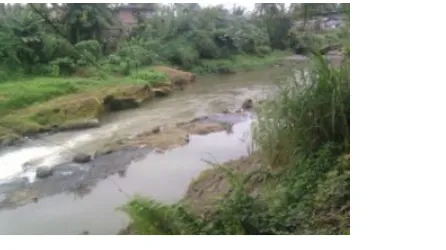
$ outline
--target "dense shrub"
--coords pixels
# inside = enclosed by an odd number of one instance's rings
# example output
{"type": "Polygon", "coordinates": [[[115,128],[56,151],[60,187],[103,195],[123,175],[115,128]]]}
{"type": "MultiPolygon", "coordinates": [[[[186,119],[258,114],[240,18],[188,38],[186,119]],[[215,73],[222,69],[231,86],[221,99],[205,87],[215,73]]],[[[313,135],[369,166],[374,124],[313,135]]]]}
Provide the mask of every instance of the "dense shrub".
{"type": "Polygon", "coordinates": [[[191,38],[195,44],[195,48],[198,52],[200,58],[207,59],[215,59],[219,58],[219,49],[210,35],[205,31],[195,31],[191,36],[191,38]]]}
{"type": "Polygon", "coordinates": [[[117,55],[118,55],[125,60],[126,60],[130,63],[131,67],[138,67],[142,66],[149,65],[152,63],[152,58],[151,60],[150,53],[146,49],[141,46],[137,45],[130,45],[128,46],[123,46],[118,50],[117,55]]]}
{"type": "Polygon", "coordinates": [[[76,63],[75,62],[72,58],[68,57],[64,57],[62,58],[58,58],[50,62],[51,68],[52,66],[52,71],[51,71],[53,76],[57,76],[62,75],[71,74],[75,71],[76,67],[76,63]]]}
{"type": "Polygon", "coordinates": [[[93,60],[98,60],[100,59],[102,55],[101,46],[97,40],[87,40],[79,42],[75,46],[75,48],[79,51],[84,54],[86,53],[90,55],[95,59],[93,60]]]}
{"type": "Polygon", "coordinates": [[[73,46],[68,40],[63,37],[59,35],[48,33],[49,34],[45,34],[42,38],[44,46],[44,54],[46,55],[49,60],[54,60],[56,58],[68,57],[76,59],[79,57],[79,54],[73,46]]]}

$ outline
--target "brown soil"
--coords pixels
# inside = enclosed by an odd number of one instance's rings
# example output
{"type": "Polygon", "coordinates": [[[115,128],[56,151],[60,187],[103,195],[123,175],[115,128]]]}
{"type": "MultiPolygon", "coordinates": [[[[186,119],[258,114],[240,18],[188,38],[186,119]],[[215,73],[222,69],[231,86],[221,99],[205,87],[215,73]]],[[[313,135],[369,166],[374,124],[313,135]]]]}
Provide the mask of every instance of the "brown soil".
{"type": "Polygon", "coordinates": [[[168,67],[164,66],[157,66],[153,68],[157,71],[165,73],[168,75],[174,85],[176,85],[183,86],[194,82],[196,78],[196,75],[192,73],[183,71],[168,67]]]}
{"type": "MultiPolygon", "coordinates": [[[[192,183],[190,185],[182,201],[184,204],[190,208],[192,212],[202,215],[211,210],[216,201],[221,198],[227,196],[232,190],[229,179],[225,173],[218,168],[214,168],[202,172],[198,178],[192,183]]],[[[225,169],[232,171],[237,174],[246,175],[263,167],[261,156],[257,151],[248,156],[222,164],[225,169]]],[[[260,188],[262,183],[256,180],[256,178],[250,178],[245,185],[245,189],[255,195],[259,194],[260,188]]]]}
{"type": "Polygon", "coordinates": [[[168,95],[173,91],[173,87],[174,85],[170,83],[165,83],[167,84],[159,84],[155,87],[152,88],[152,92],[154,93],[154,96],[159,97],[167,96],[168,95]]]}

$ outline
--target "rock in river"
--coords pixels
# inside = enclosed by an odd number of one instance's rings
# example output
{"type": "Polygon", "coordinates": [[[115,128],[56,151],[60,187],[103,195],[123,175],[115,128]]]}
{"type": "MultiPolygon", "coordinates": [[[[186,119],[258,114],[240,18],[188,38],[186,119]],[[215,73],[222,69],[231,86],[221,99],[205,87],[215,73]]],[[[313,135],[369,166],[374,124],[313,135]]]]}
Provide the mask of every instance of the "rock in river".
{"type": "Polygon", "coordinates": [[[250,99],[248,99],[244,101],[242,105],[242,109],[244,110],[248,110],[253,108],[253,101],[250,99]]]}
{"type": "Polygon", "coordinates": [[[45,178],[52,175],[53,174],[53,170],[51,168],[45,167],[40,167],[36,169],[36,177],[39,178],[45,178]]]}
{"type": "Polygon", "coordinates": [[[78,163],[85,163],[90,162],[92,158],[91,155],[83,153],[78,153],[80,154],[75,155],[73,159],[73,162],[78,163]]]}

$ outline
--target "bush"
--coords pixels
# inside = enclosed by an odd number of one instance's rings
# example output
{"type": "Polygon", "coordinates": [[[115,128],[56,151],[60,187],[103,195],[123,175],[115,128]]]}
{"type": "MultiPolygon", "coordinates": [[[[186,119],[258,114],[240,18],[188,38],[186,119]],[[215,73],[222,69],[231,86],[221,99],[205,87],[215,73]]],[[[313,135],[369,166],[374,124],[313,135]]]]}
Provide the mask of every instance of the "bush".
{"type": "Polygon", "coordinates": [[[52,73],[54,76],[58,76],[64,74],[66,74],[65,75],[74,73],[76,66],[76,65],[73,59],[68,57],[64,57],[62,58],[58,58],[49,63],[51,64],[52,69],[52,73]]]}
{"type": "Polygon", "coordinates": [[[120,62],[119,67],[118,73],[122,75],[128,76],[131,72],[131,67],[129,63],[124,61],[122,62],[120,62]]]}
{"type": "Polygon", "coordinates": [[[212,38],[207,32],[203,31],[195,31],[191,37],[192,41],[193,41],[200,58],[207,59],[214,59],[219,58],[219,49],[216,45],[212,38]]]}
{"type": "Polygon", "coordinates": [[[112,54],[108,56],[108,63],[115,65],[119,65],[121,63],[122,59],[119,55],[113,54],[112,54]]]}
{"type": "Polygon", "coordinates": [[[102,56],[102,51],[101,46],[97,40],[84,40],[86,41],[82,41],[76,44],[75,47],[81,54],[87,54],[93,58],[94,58],[94,61],[99,60],[102,56]]]}
{"type": "Polygon", "coordinates": [[[258,54],[263,55],[267,55],[271,53],[272,51],[272,49],[268,46],[261,46],[257,48],[257,50],[258,54]]]}
{"type": "Polygon", "coordinates": [[[43,54],[46,55],[49,61],[55,60],[57,58],[69,57],[75,59],[79,58],[79,54],[70,42],[66,39],[58,35],[50,34],[45,33],[42,38],[44,46],[43,50],[43,54]]]}
{"type": "Polygon", "coordinates": [[[170,58],[169,57],[169,61],[175,65],[181,66],[183,68],[187,70],[198,64],[199,60],[199,55],[198,53],[193,47],[185,45],[181,45],[183,46],[176,47],[173,52],[170,58]]]}
{"type": "Polygon", "coordinates": [[[129,46],[122,46],[118,52],[117,51],[117,55],[121,57],[122,59],[127,60],[130,64],[131,66],[136,67],[144,66],[149,65],[152,63],[152,58],[151,60],[150,52],[144,48],[138,45],[131,45],[129,46]]]}

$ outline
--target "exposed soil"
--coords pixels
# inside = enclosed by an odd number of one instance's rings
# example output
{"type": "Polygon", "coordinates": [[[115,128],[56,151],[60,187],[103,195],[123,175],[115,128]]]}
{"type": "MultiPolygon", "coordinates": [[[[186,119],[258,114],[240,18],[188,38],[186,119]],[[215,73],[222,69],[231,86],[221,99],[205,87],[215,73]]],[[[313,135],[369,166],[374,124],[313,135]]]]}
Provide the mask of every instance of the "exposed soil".
{"type": "MultiPolygon", "coordinates": [[[[214,168],[202,172],[198,178],[190,185],[182,201],[186,205],[195,213],[203,215],[212,208],[216,201],[223,197],[228,195],[232,191],[232,187],[226,173],[218,168],[214,168]]],[[[240,174],[242,176],[247,176],[247,175],[265,167],[265,166],[262,162],[261,156],[259,152],[255,152],[247,156],[239,159],[224,163],[222,167],[236,174],[240,174]]],[[[256,178],[250,178],[250,180],[246,183],[245,188],[252,193],[257,194],[260,186],[256,178]]]]}
{"type": "Polygon", "coordinates": [[[192,73],[183,71],[169,67],[163,66],[157,66],[153,68],[158,72],[162,72],[168,75],[172,81],[173,84],[189,84],[194,82],[196,78],[196,75],[192,73]]]}

